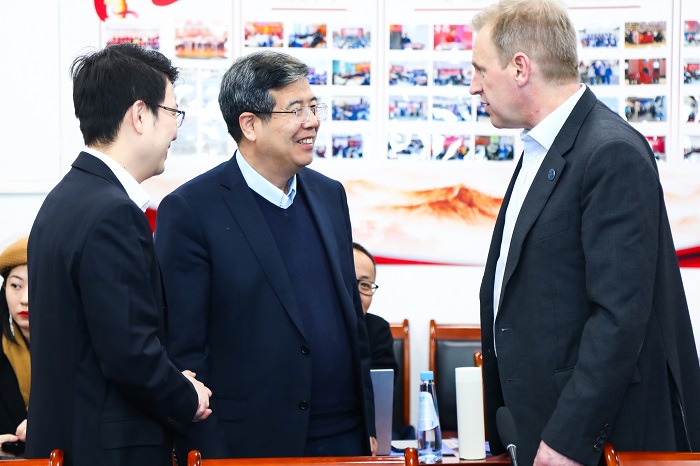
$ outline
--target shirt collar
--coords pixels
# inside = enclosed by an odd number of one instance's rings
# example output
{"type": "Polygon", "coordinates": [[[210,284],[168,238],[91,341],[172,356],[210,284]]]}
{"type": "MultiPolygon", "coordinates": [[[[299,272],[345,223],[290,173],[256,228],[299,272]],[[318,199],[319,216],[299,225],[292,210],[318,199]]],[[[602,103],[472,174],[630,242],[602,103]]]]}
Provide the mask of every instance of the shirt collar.
{"type": "Polygon", "coordinates": [[[529,147],[529,143],[528,139],[532,139],[535,143],[544,148],[545,152],[549,150],[555,139],[586,89],[585,85],[581,84],[579,89],[571,96],[538,124],[530,130],[524,130],[521,134],[521,139],[525,144],[525,151],[527,154],[529,147]]]}
{"type": "Polygon", "coordinates": [[[111,170],[123,187],[129,197],[144,213],[150,204],[150,196],[146,191],[126,169],[115,160],[109,156],[94,148],[86,147],[83,151],[97,158],[107,165],[107,167],[111,170]]]}
{"type": "Polygon", "coordinates": [[[297,189],[297,182],[296,175],[289,179],[287,186],[288,190],[288,194],[285,193],[262,176],[246,161],[239,149],[236,152],[236,161],[247,184],[252,190],[271,203],[281,208],[286,209],[291,206],[295,197],[297,189]]]}

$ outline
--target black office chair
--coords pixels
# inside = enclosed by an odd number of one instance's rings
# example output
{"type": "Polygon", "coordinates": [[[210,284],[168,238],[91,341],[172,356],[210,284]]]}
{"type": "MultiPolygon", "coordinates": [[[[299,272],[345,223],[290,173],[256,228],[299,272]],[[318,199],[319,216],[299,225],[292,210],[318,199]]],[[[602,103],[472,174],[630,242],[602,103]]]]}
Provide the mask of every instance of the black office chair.
{"type": "Polygon", "coordinates": [[[481,334],[479,325],[457,324],[436,324],[434,320],[430,320],[429,369],[434,372],[434,376],[441,428],[445,437],[445,432],[456,435],[457,429],[457,419],[455,373],[455,367],[474,367],[474,352],[481,349],[481,334]]]}

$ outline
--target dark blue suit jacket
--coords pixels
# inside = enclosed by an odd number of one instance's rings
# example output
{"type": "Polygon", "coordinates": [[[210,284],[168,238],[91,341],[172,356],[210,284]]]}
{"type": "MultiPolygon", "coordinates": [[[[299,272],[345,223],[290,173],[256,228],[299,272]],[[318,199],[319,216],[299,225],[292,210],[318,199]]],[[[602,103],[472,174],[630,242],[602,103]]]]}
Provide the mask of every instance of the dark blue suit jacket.
{"type": "Polygon", "coordinates": [[[604,444],[609,440],[620,451],[662,451],[700,447],[700,371],[698,357],[655,160],[646,139],[603,104],[587,89],[556,137],[541,166],[526,197],[516,223],[506,264],[494,335],[493,295],[495,266],[499,255],[505,215],[520,164],[513,176],[496,223],[480,293],[487,426],[493,452],[502,452],[494,422],[497,408],[505,404],[513,412],[519,437],[518,450],[523,464],[531,464],[541,440],[559,452],[584,464],[597,464],[604,444]]]}
{"type": "MultiPolygon", "coordinates": [[[[163,199],[158,209],[155,242],[163,270],[163,278],[170,311],[169,317],[170,355],[179,367],[192,370],[213,392],[211,418],[193,426],[179,444],[180,453],[196,447],[207,457],[274,457],[302,455],[307,436],[309,410],[301,408],[310,401],[312,349],[308,351],[304,327],[292,285],[270,229],[251,190],[246,183],[234,158],[188,182],[163,199]]],[[[369,373],[370,361],[366,330],[354,270],[351,229],[345,192],[341,184],[305,167],[297,174],[298,189],[305,195],[323,241],[332,272],[331,277],[307,277],[311,280],[328,279],[334,283],[351,343],[351,350],[367,436],[374,433],[373,395],[369,373]]]]}
{"type": "Polygon", "coordinates": [[[144,214],[129,197],[117,178],[101,160],[87,153],[81,153],[67,174],[45,199],[32,228],[28,245],[29,297],[32,304],[31,338],[32,384],[28,416],[27,457],[48,457],[52,449],[63,449],[67,463],[74,466],[172,465],[173,431],[187,429],[197,409],[197,395],[192,385],[168,359],[163,344],[165,333],[165,312],[159,270],[149,224],[144,214]]]}

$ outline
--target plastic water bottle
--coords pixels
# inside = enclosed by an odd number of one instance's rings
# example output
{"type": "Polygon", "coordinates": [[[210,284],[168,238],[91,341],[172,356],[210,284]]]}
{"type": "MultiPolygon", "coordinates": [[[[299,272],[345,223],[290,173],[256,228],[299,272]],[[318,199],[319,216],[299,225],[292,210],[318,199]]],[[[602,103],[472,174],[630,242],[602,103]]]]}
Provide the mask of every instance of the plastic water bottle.
{"type": "Polygon", "coordinates": [[[442,460],[442,442],[437,401],[435,394],[434,376],[432,371],[421,371],[420,376],[421,384],[420,384],[417,426],[417,445],[420,463],[435,463],[442,460]]]}

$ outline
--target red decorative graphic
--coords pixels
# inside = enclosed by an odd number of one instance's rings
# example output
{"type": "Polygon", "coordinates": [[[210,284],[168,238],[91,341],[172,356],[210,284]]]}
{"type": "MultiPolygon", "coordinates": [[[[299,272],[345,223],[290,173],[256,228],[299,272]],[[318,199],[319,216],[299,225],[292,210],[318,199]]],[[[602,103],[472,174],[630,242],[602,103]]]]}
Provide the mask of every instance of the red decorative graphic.
{"type": "MultiPolygon", "coordinates": [[[[127,0],[94,0],[95,9],[97,14],[101,21],[104,21],[108,18],[124,18],[130,15],[134,17],[138,17],[138,13],[134,11],[128,10],[127,0]]],[[[154,5],[159,6],[167,6],[178,1],[179,0],[151,0],[154,5]]]]}

